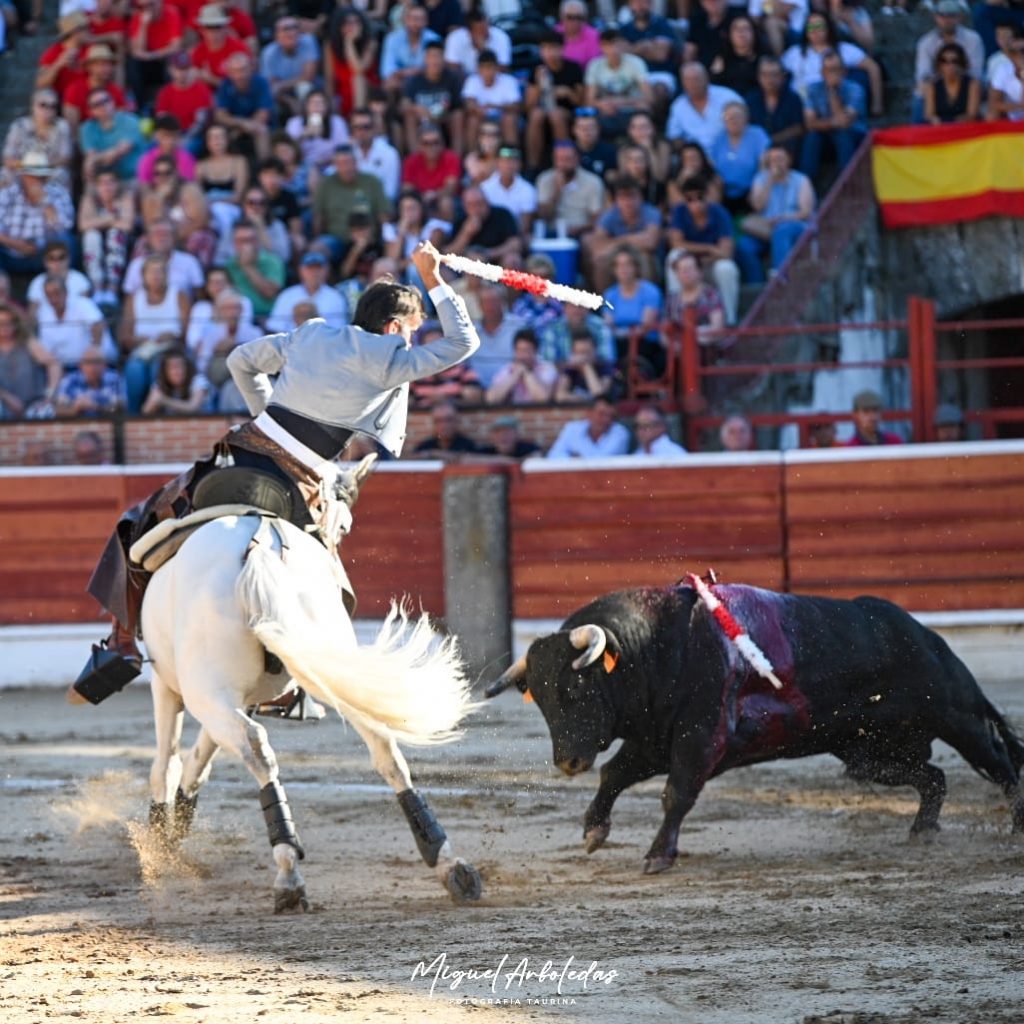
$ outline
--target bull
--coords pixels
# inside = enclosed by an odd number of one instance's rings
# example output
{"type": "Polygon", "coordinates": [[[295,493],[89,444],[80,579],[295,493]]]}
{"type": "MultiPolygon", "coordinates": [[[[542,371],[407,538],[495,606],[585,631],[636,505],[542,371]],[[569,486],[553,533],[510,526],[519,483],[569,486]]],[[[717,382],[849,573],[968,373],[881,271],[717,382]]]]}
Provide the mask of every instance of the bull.
{"type": "Polygon", "coordinates": [[[655,874],[674,864],[680,825],[708,780],[732,768],[774,759],[829,753],[843,761],[854,779],[917,789],[921,802],[910,833],[935,832],[946,791],[944,772],[930,762],[932,741],[939,738],[958,751],[979,774],[1002,787],[1012,800],[1013,831],[1024,831],[1024,796],[1019,785],[1024,746],[944,640],[891,602],[872,597],[843,600],[782,594],[742,585],[717,586],[714,591],[769,659],[782,686],[777,690],[748,664],[690,585],[623,590],[600,597],[568,617],[558,632],[539,638],[485,693],[490,698],[515,685],[536,702],[550,730],[554,763],[570,777],[590,769],[599,753],[621,738],[621,748],[601,767],[599,788],[584,817],[584,846],[589,854],[601,847],[610,833],[612,805],[622,791],[636,783],[667,772],[662,799],[664,818],[645,859],[644,873],[655,874]]]}

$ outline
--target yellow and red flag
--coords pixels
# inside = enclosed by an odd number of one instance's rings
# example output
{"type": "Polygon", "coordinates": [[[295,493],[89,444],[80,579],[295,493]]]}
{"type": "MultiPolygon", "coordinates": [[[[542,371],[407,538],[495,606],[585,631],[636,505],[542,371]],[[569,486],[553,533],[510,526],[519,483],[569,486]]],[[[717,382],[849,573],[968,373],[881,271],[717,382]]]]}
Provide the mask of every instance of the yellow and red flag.
{"type": "Polygon", "coordinates": [[[872,159],[875,189],[885,227],[894,228],[946,224],[974,220],[989,216],[1024,217],[1024,122],[1006,122],[911,126],[879,130],[873,133],[872,159]]]}

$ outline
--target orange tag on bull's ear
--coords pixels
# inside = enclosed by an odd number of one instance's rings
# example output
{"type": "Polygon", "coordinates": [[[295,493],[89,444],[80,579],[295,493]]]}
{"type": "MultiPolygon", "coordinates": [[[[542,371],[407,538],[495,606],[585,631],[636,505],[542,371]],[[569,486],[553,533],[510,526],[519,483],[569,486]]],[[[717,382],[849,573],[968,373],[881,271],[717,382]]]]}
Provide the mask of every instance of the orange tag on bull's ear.
{"type": "Polygon", "coordinates": [[[610,674],[616,666],[619,659],[619,654],[605,650],[603,658],[603,665],[606,673],[610,674]]]}
{"type": "Polygon", "coordinates": [[[527,689],[523,694],[523,703],[533,703],[534,699],[531,692],[527,689]]]}

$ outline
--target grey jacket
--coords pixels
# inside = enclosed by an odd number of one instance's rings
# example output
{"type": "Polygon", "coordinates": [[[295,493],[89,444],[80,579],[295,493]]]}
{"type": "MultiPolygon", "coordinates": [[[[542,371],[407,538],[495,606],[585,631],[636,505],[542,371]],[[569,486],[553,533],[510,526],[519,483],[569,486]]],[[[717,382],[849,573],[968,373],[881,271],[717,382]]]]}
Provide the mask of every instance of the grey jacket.
{"type": "Polygon", "coordinates": [[[321,319],[313,319],[290,333],[269,335],[236,347],[228,357],[227,366],[251,413],[256,417],[270,402],[322,423],[343,427],[377,439],[392,454],[400,455],[406,436],[409,382],[431,376],[468,358],[481,343],[462,299],[445,286],[446,297],[435,302],[445,337],[424,346],[408,347],[401,335],[376,335],[354,326],[330,327],[321,319]]]}

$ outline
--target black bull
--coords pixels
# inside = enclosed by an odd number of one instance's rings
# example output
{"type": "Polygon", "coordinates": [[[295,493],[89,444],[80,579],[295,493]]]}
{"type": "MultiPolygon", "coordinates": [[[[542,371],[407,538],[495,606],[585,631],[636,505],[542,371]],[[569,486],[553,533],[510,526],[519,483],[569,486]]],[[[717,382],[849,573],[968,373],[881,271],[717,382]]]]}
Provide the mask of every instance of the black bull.
{"type": "Polygon", "coordinates": [[[634,783],[668,772],[662,799],[664,819],[645,860],[647,874],[667,869],[676,858],[679,827],[707,780],[731,768],[767,760],[830,753],[842,760],[853,778],[890,785],[910,785],[921,795],[912,833],[935,830],[945,794],[945,774],[930,762],[932,740],[941,739],[958,751],[974,769],[1013,796],[1013,830],[1024,830],[1024,796],[1018,786],[1024,746],[943,639],[888,601],[864,596],[851,601],[787,595],[732,584],[715,588],[719,596],[768,657],[784,685],[780,691],[749,668],[690,586],[633,589],[605,595],[568,617],[560,632],[534,640],[526,654],[486,691],[491,697],[513,685],[533,696],[550,729],[554,762],[569,775],[586,770],[617,737],[623,740],[620,750],[601,767],[599,790],[584,816],[584,840],[588,853],[601,846],[609,833],[611,808],[619,794],[634,783]]]}

